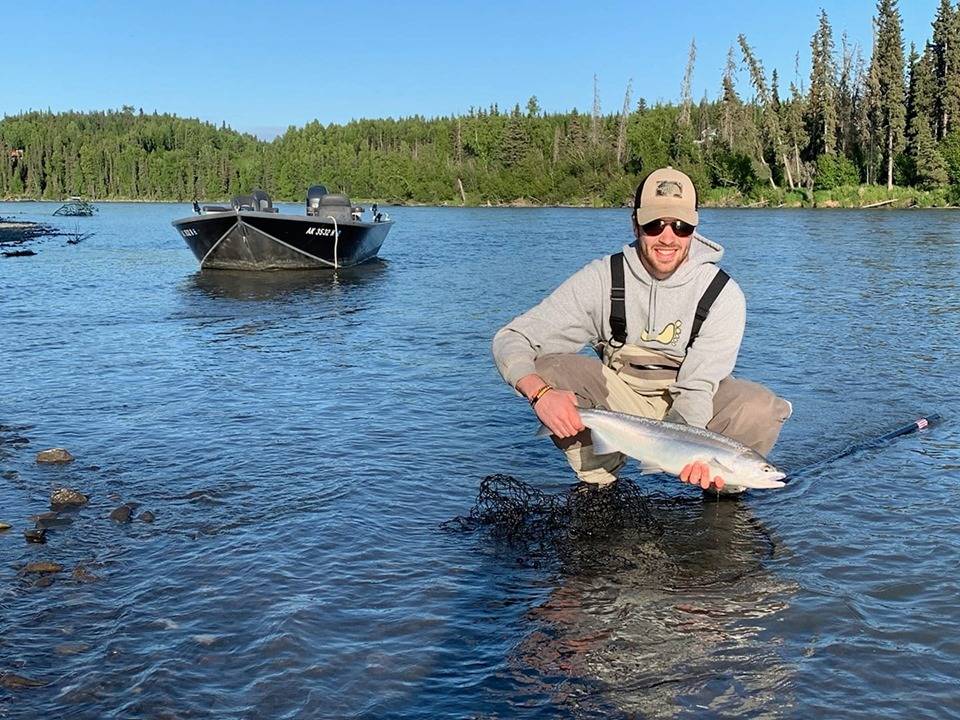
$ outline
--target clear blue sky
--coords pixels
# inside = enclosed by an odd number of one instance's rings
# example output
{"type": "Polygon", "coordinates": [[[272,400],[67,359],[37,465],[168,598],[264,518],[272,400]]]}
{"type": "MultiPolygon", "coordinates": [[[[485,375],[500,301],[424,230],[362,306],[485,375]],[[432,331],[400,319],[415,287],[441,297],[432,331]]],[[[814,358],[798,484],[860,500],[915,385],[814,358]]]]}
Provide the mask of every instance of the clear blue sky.
{"type": "MultiPolygon", "coordinates": [[[[546,111],[591,110],[594,73],[598,78],[603,112],[619,111],[628,79],[633,79],[633,99],[677,101],[691,38],[695,38],[698,51],[693,87],[694,99],[717,96],[727,51],[742,31],[769,71],[777,68],[783,89],[794,76],[794,59],[798,50],[805,83],[809,72],[809,46],[821,6],[829,14],[838,48],[842,31],[869,56],[874,0],[838,0],[778,2],[753,0],[670,0],[662,2],[496,0],[451,2],[357,0],[343,3],[299,0],[210,2],[171,0],[156,2],[42,0],[34,3],[6,0],[3,10],[4,42],[0,115],[32,109],[101,110],[127,105],[205,119],[266,137],[311,120],[342,123],[358,117],[444,116],[495,103],[507,109],[535,94],[546,111]]],[[[901,0],[905,45],[928,41],[938,0],[901,0]]],[[[750,95],[742,74],[741,94],[750,95]]]]}

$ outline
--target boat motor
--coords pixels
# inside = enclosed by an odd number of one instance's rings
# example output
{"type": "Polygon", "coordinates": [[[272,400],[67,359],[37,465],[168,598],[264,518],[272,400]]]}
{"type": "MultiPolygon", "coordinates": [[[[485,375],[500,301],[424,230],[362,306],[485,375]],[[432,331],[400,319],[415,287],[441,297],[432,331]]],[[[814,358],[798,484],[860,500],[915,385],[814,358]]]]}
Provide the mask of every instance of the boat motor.
{"type": "Polygon", "coordinates": [[[320,214],[319,210],[323,197],[329,193],[324,185],[313,185],[308,190],[306,200],[306,214],[309,216],[316,216],[320,214]]]}

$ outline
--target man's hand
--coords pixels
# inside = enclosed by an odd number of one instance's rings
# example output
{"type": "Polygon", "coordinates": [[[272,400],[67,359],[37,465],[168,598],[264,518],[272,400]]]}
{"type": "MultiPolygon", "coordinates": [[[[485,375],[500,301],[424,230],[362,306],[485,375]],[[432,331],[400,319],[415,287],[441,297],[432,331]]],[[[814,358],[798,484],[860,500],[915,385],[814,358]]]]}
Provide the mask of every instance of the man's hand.
{"type": "Polygon", "coordinates": [[[533,409],[540,421],[558,438],[563,439],[573,437],[585,429],[580,418],[574,393],[564,390],[552,388],[542,392],[549,384],[535,373],[524,376],[516,385],[516,389],[529,400],[536,398],[533,409]]]}
{"type": "Polygon", "coordinates": [[[547,428],[558,438],[568,438],[576,435],[585,429],[578,412],[575,394],[569,391],[557,389],[551,389],[539,398],[533,408],[536,415],[547,428]]]}
{"type": "Polygon", "coordinates": [[[711,482],[711,468],[706,462],[696,461],[686,465],[682,470],[679,477],[684,482],[699,486],[703,489],[708,489],[712,485],[718,490],[722,489],[725,483],[724,479],[720,476],[714,476],[711,482]]]}

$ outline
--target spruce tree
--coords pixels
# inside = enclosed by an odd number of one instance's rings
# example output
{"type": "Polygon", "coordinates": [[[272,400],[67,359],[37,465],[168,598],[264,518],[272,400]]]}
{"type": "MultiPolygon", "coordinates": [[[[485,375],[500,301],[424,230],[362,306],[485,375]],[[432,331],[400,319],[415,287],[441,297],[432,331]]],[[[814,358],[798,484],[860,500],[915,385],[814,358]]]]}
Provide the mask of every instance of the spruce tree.
{"type": "Polygon", "coordinates": [[[936,17],[933,23],[932,49],[935,81],[935,138],[941,141],[957,124],[960,117],[960,9],[953,8],[949,0],[941,0],[936,17]]]}
{"type": "Polygon", "coordinates": [[[841,37],[841,56],[838,75],[836,96],[837,118],[837,149],[840,154],[848,157],[852,154],[855,143],[855,102],[857,98],[858,85],[861,80],[855,73],[855,69],[853,51],[848,42],[845,32],[841,37]]]}
{"type": "Polygon", "coordinates": [[[722,92],[721,103],[722,107],[721,124],[721,138],[729,148],[733,148],[736,120],[741,104],[740,99],[736,92],[735,83],[736,64],[733,46],[729,50],[722,80],[722,92]]]}
{"type": "Polygon", "coordinates": [[[930,189],[942,184],[946,184],[948,180],[947,165],[937,147],[928,124],[924,122],[919,124],[912,144],[914,148],[915,157],[911,158],[913,167],[913,180],[916,185],[925,189],[930,189]]]}
{"type": "Polygon", "coordinates": [[[934,138],[935,120],[934,110],[936,90],[934,72],[935,58],[932,46],[928,45],[922,57],[911,42],[911,52],[908,63],[909,77],[906,110],[906,126],[907,152],[911,157],[916,158],[914,142],[917,136],[920,125],[925,125],[929,131],[929,137],[934,138]]]}
{"type": "Polygon", "coordinates": [[[878,15],[875,21],[875,32],[874,49],[870,70],[869,106],[872,135],[886,169],[886,182],[888,190],[892,190],[894,161],[896,156],[903,148],[906,110],[905,103],[904,61],[900,14],[897,5],[897,0],[879,0],[877,8],[878,15]]]}
{"type": "Polygon", "coordinates": [[[836,150],[837,120],[836,79],[836,68],[833,56],[834,50],[832,32],[826,12],[821,10],[818,29],[811,41],[812,58],[809,95],[807,110],[807,125],[810,138],[809,153],[813,160],[824,154],[834,154],[836,150]]]}
{"type": "Polygon", "coordinates": [[[946,163],[936,147],[933,130],[935,94],[935,80],[934,76],[935,58],[932,44],[928,44],[925,52],[921,57],[916,51],[912,43],[909,61],[909,77],[906,125],[906,152],[909,162],[912,183],[923,188],[928,188],[947,182],[947,174],[946,163]]]}

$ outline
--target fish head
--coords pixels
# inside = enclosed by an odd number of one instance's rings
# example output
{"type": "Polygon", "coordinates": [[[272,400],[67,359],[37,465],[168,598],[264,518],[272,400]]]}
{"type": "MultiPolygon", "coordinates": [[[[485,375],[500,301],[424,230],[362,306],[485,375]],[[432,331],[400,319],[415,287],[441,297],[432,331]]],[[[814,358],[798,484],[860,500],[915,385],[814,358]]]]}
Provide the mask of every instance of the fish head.
{"type": "Polygon", "coordinates": [[[780,488],[784,486],[785,473],[769,462],[764,460],[761,462],[751,463],[740,473],[738,478],[732,482],[740,479],[742,485],[749,488],[762,489],[780,488]]]}
{"type": "Polygon", "coordinates": [[[760,489],[783,488],[786,474],[753,450],[745,450],[747,451],[733,458],[728,458],[728,467],[720,466],[729,472],[723,475],[726,482],[731,488],[760,489]]]}

